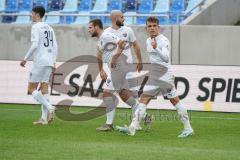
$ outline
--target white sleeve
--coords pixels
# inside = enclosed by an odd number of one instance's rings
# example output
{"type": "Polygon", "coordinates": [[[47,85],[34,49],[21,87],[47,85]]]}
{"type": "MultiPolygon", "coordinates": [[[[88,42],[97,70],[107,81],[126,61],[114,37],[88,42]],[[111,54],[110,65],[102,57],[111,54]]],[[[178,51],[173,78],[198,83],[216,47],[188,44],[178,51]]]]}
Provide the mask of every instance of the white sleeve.
{"type": "Polygon", "coordinates": [[[31,56],[32,56],[34,52],[37,48],[38,46],[38,42],[33,41],[32,44],[27,53],[25,56],[24,60],[28,61],[31,56]]]}
{"type": "Polygon", "coordinates": [[[33,26],[31,30],[31,42],[38,42],[39,40],[39,31],[37,27],[33,26]]]}
{"type": "Polygon", "coordinates": [[[56,63],[56,61],[58,53],[58,45],[56,39],[56,37],[54,31],[53,32],[53,62],[56,63]]]}
{"type": "Polygon", "coordinates": [[[129,41],[131,42],[135,42],[136,41],[136,37],[132,29],[130,27],[129,29],[129,41]]]}
{"type": "Polygon", "coordinates": [[[158,41],[157,48],[154,50],[157,51],[159,53],[160,57],[164,62],[168,63],[169,61],[170,50],[170,46],[169,41],[166,40],[159,43],[158,41]]]}

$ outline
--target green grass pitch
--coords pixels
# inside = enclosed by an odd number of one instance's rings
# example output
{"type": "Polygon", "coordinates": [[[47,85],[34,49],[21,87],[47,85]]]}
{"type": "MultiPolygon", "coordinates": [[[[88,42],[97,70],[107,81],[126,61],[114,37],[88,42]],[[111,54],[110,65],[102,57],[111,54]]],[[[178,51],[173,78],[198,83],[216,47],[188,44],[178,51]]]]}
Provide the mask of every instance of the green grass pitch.
{"type": "MultiPolygon", "coordinates": [[[[150,113],[156,116],[151,130],[147,132],[143,131],[139,132],[133,137],[122,134],[116,131],[105,133],[96,132],[95,128],[101,125],[105,122],[105,116],[85,122],[68,122],[57,119],[51,124],[47,126],[36,126],[32,125],[32,121],[38,119],[40,114],[40,109],[39,105],[28,105],[0,104],[0,160],[157,160],[155,159],[164,160],[236,160],[240,159],[240,114],[234,113],[193,112],[191,112],[191,122],[196,134],[188,139],[180,139],[176,137],[182,131],[182,124],[175,117],[177,112],[162,110],[151,110],[150,113]]],[[[130,120],[128,116],[132,110],[126,109],[117,109],[117,113],[115,121],[117,125],[129,124],[130,120]]],[[[90,108],[74,107],[72,111],[83,112],[90,108]]]]}

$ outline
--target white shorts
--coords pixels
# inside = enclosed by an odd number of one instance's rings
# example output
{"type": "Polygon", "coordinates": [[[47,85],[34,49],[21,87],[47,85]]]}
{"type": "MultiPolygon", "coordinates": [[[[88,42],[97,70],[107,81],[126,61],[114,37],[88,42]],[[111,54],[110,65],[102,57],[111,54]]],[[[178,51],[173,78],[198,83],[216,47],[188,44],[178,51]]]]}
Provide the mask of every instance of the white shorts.
{"type": "Polygon", "coordinates": [[[154,96],[162,95],[167,98],[169,99],[174,98],[178,96],[177,93],[174,83],[174,80],[175,78],[173,74],[169,73],[167,69],[162,67],[163,66],[158,66],[154,65],[153,67],[154,67],[151,71],[149,79],[146,84],[143,90],[143,94],[154,96]]]}
{"type": "Polygon", "coordinates": [[[104,69],[107,75],[107,79],[103,87],[103,89],[109,90],[113,92],[118,92],[122,90],[122,89],[126,89],[129,90],[129,87],[127,79],[125,78],[126,76],[127,75],[123,72],[122,72],[121,68],[119,68],[111,69],[111,72],[110,70],[108,67],[104,66],[104,69]]]}
{"type": "Polygon", "coordinates": [[[31,71],[30,74],[29,78],[29,82],[38,83],[49,83],[50,78],[52,70],[52,67],[50,66],[33,66],[31,71]]]}

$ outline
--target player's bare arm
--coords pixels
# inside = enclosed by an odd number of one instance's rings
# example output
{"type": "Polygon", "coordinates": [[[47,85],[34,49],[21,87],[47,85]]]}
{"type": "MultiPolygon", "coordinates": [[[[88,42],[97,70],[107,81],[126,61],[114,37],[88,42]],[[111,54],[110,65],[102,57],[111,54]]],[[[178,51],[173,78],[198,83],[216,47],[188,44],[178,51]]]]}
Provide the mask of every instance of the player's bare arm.
{"type": "Polygon", "coordinates": [[[137,61],[137,71],[140,72],[142,70],[143,66],[142,62],[141,51],[139,45],[137,41],[135,41],[134,43],[133,41],[133,46],[137,59],[138,63],[137,61]]]}
{"type": "Polygon", "coordinates": [[[107,75],[103,68],[103,63],[101,50],[100,52],[99,48],[97,48],[97,56],[96,54],[97,57],[99,70],[100,72],[100,77],[104,80],[108,79],[107,78],[107,75]]]}

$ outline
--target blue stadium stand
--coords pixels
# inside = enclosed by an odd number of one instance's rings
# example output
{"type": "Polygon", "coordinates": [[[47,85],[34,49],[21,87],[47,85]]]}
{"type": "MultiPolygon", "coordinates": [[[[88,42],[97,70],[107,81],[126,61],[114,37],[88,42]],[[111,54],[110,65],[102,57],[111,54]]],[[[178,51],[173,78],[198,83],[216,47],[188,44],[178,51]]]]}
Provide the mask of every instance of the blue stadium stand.
{"type": "Polygon", "coordinates": [[[160,25],[165,25],[169,24],[169,18],[168,14],[170,11],[170,0],[158,0],[156,1],[156,5],[155,7],[151,13],[156,14],[162,14],[165,16],[158,16],[159,21],[160,25]]]}
{"type": "Polygon", "coordinates": [[[60,12],[64,13],[68,13],[77,12],[78,10],[78,0],[66,0],[65,4],[62,11],[60,12]]]}
{"type": "Polygon", "coordinates": [[[48,10],[48,0],[34,0],[33,2],[33,6],[43,6],[47,12],[48,10]]]}
{"type": "MultiPolygon", "coordinates": [[[[17,0],[6,0],[5,12],[8,13],[17,13],[19,10],[19,1],[17,0]]],[[[3,16],[2,18],[2,22],[5,23],[11,23],[15,21],[16,20],[16,16],[3,16]]]]}
{"type": "MultiPolygon", "coordinates": [[[[151,12],[153,9],[153,0],[141,0],[140,3],[138,11],[138,13],[143,14],[147,14],[151,13],[151,12]]],[[[141,17],[137,17],[137,24],[144,25],[146,22],[147,16],[143,16],[141,17]]]]}
{"type": "Polygon", "coordinates": [[[187,17],[188,16],[191,14],[199,11],[199,7],[198,6],[195,10],[194,8],[199,5],[206,0],[189,0],[188,3],[187,7],[184,13],[187,17]]]}
{"type": "MultiPolygon", "coordinates": [[[[88,24],[90,20],[90,16],[78,16],[75,21],[75,22],[71,24],[82,25],[87,25],[88,24]]],[[[86,13],[84,14],[89,14],[89,12],[85,12],[83,11],[79,13],[83,14],[86,13]]]]}
{"type": "MultiPolygon", "coordinates": [[[[60,19],[61,21],[60,16],[46,16],[46,21],[45,19],[46,23],[51,24],[59,24],[61,22],[60,19]]],[[[57,11],[52,11],[47,14],[58,14],[61,12],[57,11]]]]}
{"type": "Polygon", "coordinates": [[[135,25],[136,23],[136,14],[138,13],[134,12],[132,12],[128,11],[130,12],[126,12],[124,13],[125,17],[124,15],[125,18],[124,25],[135,25]],[[128,15],[134,15],[132,16],[126,16],[128,15]]]}
{"type": "MultiPolygon", "coordinates": [[[[96,0],[95,4],[91,12],[92,13],[107,13],[108,9],[108,0],[96,0]]],[[[101,19],[104,24],[105,21],[105,17],[103,16],[98,17],[100,16],[91,16],[91,19],[95,19],[97,18],[101,19]]]]}
{"type": "Polygon", "coordinates": [[[20,0],[19,3],[20,3],[19,7],[19,11],[31,11],[31,10],[33,6],[32,0],[20,0]]]}
{"type": "Polygon", "coordinates": [[[18,12],[19,10],[19,0],[7,0],[5,11],[5,12],[10,13],[18,12]]]}
{"type": "Polygon", "coordinates": [[[6,0],[0,0],[0,12],[4,12],[5,10],[6,0]]]}
{"type": "Polygon", "coordinates": [[[125,8],[125,12],[133,12],[137,10],[136,3],[137,5],[136,0],[127,0],[126,3],[125,8]]]}
{"type": "Polygon", "coordinates": [[[78,10],[81,12],[82,11],[88,11],[92,10],[92,0],[81,0],[80,3],[78,10]]]}
{"type": "Polygon", "coordinates": [[[95,4],[91,12],[92,13],[106,13],[108,10],[108,0],[96,0],[95,4]]]}
{"type": "MultiPolygon", "coordinates": [[[[78,0],[66,0],[63,10],[59,11],[62,13],[77,13],[78,9],[78,0]]],[[[64,21],[62,22],[69,24],[73,23],[75,21],[75,17],[73,16],[64,16],[66,17],[62,17],[64,21]],[[66,23],[65,21],[66,19],[66,23]]]]}
{"type": "Polygon", "coordinates": [[[51,0],[49,4],[49,11],[57,11],[62,10],[62,1],[60,0],[51,0]]]}
{"type": "Polygon", "coordinates": [[[183,12],[184,14],[185,8],[185,0],[172,0],[171,11],[171,20],[170,18],[171,22],[169,22],[173,25],[176,24],[180,24],[184,19],[183,12]]]}
{"type": "MultiPolygon", "coordinates": [[[[122,10],[123,9],[122,6],[122,0],[111,0],[109,6],[108,7],[108,11],[110,14],[112,10],[122,10]]],[[[105,24],[111,24],[111,20],[110,17],[105,17],[105,24]]]]}
{"type": "MultiPolygon", "coordinates": [[[[81,0],[80,3],[80,4],[78,9],[80,14],[89,14],[92,9],[92,0],[81,0]]],[[[90,20],[90,16],[78,16],[73,24],[82,25],[86,25],[88,24],[90,20]]]]}
{"type": "MultiPolygon", "coordinates": [[[[29,20],[31,20],[30,16],[20,15],[18,17],[17,15],[16,21],[12,23],[17,24],[28,24],[32,22],[29,20]]],[[[30,14],[30,12],[28,11],[20,11],[19,14],[30,14]]]]}
{"type": "Polygon", "coordinates": [[[153,13],[157,13],[155,14],[160,13],[168,13],[170,10],[170,0],[157,0],[156,5],[153,11],[151,12],[153,13]]]}

